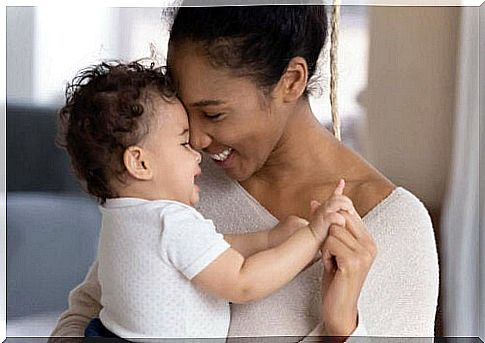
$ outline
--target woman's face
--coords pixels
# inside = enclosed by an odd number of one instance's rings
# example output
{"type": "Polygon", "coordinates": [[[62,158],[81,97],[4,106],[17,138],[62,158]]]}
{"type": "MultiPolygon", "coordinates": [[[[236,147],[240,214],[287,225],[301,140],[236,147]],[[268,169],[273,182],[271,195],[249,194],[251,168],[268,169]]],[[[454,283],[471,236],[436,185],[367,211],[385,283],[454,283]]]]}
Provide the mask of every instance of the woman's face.
{"type": "Polygon", "coordinates": [[[285,127],[287,117],[284,104],[274,92],[272,97],[264,95],[254,82],[245,77],[237,77],[231,74],[229,70],[212,66],[197,45],[190,43],[179,45],[169,48],[168,63],[171,68],[177,87],[179,96],[189,114],[190,130],[190,141],[192,146],[207,153],[219,166],[223,168],[228,176],[239,181],[246,180],[262,167],[275,147],[281,137],[285,127]]]}

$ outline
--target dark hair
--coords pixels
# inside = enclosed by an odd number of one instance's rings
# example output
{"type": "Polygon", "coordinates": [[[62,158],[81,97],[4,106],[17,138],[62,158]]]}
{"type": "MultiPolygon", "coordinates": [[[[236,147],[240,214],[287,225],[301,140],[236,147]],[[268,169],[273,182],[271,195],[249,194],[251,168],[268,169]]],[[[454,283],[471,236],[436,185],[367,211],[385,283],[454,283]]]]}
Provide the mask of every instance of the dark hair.
{"type": "Polygon", "coordinates": [[[167,101],[174,99],[175,95],[172,85],[163,68],[145,67],[141,64],[136,62],[124,64],[112,61],[89,67],[80,71],[66,87],[66,105],[60,109],[58,119],[59,131],[57,142],[60,146],[65,148],[70,156],[73,169],[77,177],[86,183],[87,192],[95,196],[101,204],[105,203],[106,199],[118,196],[112,188],[110,181],[112,177],[117,177],[121,181],[121,176],[125,171],[123,160],[124,151],[130,146],[138,143],[148,133],[147,108],[151,91],[160,96],[167,101]]]}
{"type": "MultiPolygon", "coordinates": [[[[175,45],[188,41],[201,43],[210,62],[217,66],[229,68],[238,76],[248,76],[259,86],[268,91],[277,83],[285,71],[290,60],[297,56],[303,57],[308,65],[308,82],[315,73],[318,58],[327,36],[327,18],[324,6],[240,6],[218,7],[180,7],[174,17],[170,37],[170,44],[175,45]]],[[[306,88],[305,95],[309,94],[306,88]]]]}

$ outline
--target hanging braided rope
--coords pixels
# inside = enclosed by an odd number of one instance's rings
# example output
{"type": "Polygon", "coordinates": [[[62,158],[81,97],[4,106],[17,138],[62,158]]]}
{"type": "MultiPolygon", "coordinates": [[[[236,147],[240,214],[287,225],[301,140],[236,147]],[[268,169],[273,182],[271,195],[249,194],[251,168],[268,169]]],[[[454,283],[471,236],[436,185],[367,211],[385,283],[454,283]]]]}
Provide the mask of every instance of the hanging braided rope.
{"type": "Polygon", "coordinates": [[[337,64],[338,60],[338,36],[339,30],[340,8],[340,0],[334,0],[333,5],[331,20],[331,36],[330,59],[330,100],[332,117],[333,131],[335,137],[341,142],[341,127],[340,118],[338,110],[337,92],[338,88],[338,68],[337,64]]]}

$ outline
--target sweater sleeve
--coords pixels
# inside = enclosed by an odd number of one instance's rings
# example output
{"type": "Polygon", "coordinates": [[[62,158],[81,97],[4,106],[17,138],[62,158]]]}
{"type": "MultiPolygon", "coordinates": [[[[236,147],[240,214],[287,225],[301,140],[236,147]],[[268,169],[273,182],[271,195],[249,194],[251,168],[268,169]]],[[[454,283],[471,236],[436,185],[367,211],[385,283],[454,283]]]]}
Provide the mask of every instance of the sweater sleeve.
{"type": "MultiPolygon", "coordinates": [[[[356,328],[349,337],[344,341],[347,343],[354,343],[362,342],[363,337],[367,337],[367,332],[363,323],[359,315],[358,319],[358,323],[356,328]]],[[[320,337],[328,336],[324,328],[323,323],[319,323],[307,336],[297,343],[315,342],[315,336],[320,337]]]]}
{"type": "MultiPolygon", "coordinates": [[[[364,223],[376,242],[379,251],[367,277],[359,299],[359,325],[346,342],[364,341],[361,336],[408,337],[433,337],[439,285],[439,277],[438,258],[434,233],[431,220],[425,207],[413,194],[402,188],[398,188],[393,195],[380,204],[364,218],[364,223]]],[[[312,341],[311,336],[327,335],[320,324],[303,341],[312,341]]]]}
{"type": "Polygon", "coordinates": [[[97,275],[98,265],[97,260],[90,268],[87,275],[82,283],[72,290],[69,295],[68,309],[61,314],[56,326],[51,334],[51,338],[48,342],[56,342],[55,337],[84,337],[84,331],[90,320],[98,316],[101,309],[100,301],[101,295],[101,289],[97,275]]]}
{"type": "Polygon", "coordinates": [[[439,277],[438,258],[435,237],[430,217],[425,207],[414,195],[403,188],[399,188],[394,196],[366,216],[364,222],[377,243],[378,253],[373,265],[368,275],[359,300],[359,308],[369,336],[433,337],[439,285],[439,277]]]}

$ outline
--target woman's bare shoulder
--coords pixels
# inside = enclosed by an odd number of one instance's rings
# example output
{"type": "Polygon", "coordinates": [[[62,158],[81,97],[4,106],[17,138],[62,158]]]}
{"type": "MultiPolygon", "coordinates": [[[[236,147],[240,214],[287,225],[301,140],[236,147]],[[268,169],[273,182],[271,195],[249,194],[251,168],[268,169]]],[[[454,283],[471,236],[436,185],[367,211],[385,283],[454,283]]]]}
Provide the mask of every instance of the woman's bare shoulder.
{"type": "Polygon", "coordinates": [[[367,178],[362,181],[355,184],[350,190],[348,196],[351,198],[358,213],[363,217],[371,210],[389,196],[396,187],[390,180],[381,175],[374,175],[367,178]]]}

